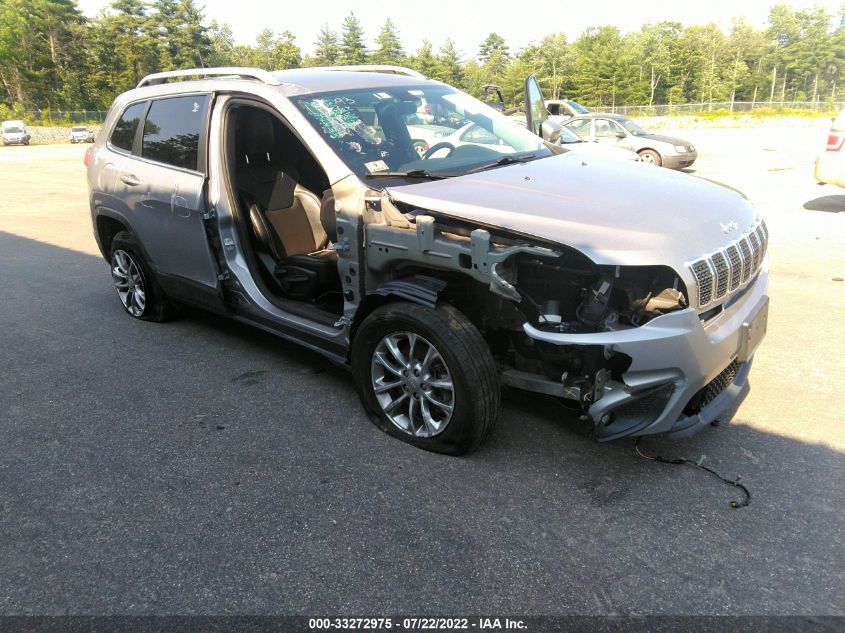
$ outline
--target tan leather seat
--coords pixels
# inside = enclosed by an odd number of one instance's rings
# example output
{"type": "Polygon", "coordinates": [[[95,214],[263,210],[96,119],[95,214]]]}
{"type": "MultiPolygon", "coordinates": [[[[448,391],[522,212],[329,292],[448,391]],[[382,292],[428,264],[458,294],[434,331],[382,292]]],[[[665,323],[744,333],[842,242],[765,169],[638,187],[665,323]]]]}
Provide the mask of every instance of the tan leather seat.
{"type": "Polygon", "coordinates": [[[294,190],[293,203],[289,208],[269,209],[265,212],[266,216],[283,246],[286,256],[305,255],[322,250],[328,246],[328,237],[321,223],[320,215],[321,209],[320,199],[312,192],[297,184],[294,190]]]}

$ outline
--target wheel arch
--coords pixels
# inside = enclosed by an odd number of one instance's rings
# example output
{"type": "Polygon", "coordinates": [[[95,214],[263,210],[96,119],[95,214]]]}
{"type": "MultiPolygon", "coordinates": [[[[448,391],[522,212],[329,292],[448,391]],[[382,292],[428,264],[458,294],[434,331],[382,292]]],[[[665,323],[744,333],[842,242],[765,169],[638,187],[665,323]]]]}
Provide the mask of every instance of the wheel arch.
{"type": "Polygon", "coordinates": [[[654,147],[648,146],[644,147],[642,147],[636,150],[636,152],[638,155],[645,151],[650,151],[654,152],[660,156],[662,161],[664,155],[663,154],[660,150],[654,147]]]}
{"type": "Polygon", "coordinates": [[[125,220],[116,215],[102,209],[97,212],[95,223],[95,236],[101,253],[107,261],[110,257],[111,245],[114,238],[119,232],[124,231],[132,232],[131,228],[125,220]]]}
{"type": "Polygon", "coordinates": [[[445,288],[447,283],[438,279],[421,275],[412,275],[385,282],[375,290],[367,294],[357,309],[350,329],[350,344],[361,323],[377,308],[388,303],[398,301],[405,301],[433,308],[437,303],[439,295],[445,288]]]}
{"type": "Polygon", "coordinates": [[[430,276],[426,271],[417,271],[386,282],[373,291],[367,294],[359,306],[350,328],[350,351],[357,330],[367,317],[379,307],[388,303],[402,301],[432,308],[440,304],[446,303],[458,310],[478,328],[482,329],[475,300],[479,293],[486,293],[490,290],[467,275],[450,271],[437,271],[437,277],[430,276]]]}

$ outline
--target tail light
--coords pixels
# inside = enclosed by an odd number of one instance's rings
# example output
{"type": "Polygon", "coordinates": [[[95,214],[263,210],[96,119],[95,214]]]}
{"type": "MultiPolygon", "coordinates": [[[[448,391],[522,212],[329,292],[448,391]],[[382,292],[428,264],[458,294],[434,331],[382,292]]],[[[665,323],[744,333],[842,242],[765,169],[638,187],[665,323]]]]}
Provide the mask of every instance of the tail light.
{"type": "Polygon", "coordinates": [[[831,130],[828,137],[826,151],[837,152],[843,147],[843,143],[845,143],[845,130],[831,130]]]}
{"type": "Polygon", "coordinates": [[[90,148],[87,148],[84,154],[84,158],[83,160],[84,164],[87,168],[90,162],[91,154],[93,148],[89,147],[90,148]]]}

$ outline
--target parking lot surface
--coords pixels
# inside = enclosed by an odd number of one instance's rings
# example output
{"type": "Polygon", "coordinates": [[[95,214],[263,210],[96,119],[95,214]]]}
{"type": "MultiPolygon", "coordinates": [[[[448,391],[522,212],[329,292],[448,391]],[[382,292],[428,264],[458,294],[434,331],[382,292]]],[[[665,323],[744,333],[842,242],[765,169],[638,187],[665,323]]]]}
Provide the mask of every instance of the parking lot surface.
{"type": "Polygon", "coordinates": [[[122,311],[91,233],[82,160],[84,146],[44,146],[0,150],[0,614],[429,614],[488,613],[561,614],[845,614],[845,281],[845,231],[845,190],[814,183],[811,162],[826,138],[826,120],[805,128],[682,130],[701,152],[690,173],[730,184],[748,194],[770,225],[770,331],[755,359],[750,392],[735,421],[683,441],[643,440],[641,450],[699,460],[730,478],[740,476],[753,495],[749,508],[731,509],[738,491],[693,468],[660,464],[638,457],[632,440],[597,445],[584,422],[550,399],[508,391],[496,432],[477,454],[457,459],[420,451],[380,433],[365,417],[347,373],[304,349],[223,319],[190,310],[168,325],[134,321],[122,311]]]}

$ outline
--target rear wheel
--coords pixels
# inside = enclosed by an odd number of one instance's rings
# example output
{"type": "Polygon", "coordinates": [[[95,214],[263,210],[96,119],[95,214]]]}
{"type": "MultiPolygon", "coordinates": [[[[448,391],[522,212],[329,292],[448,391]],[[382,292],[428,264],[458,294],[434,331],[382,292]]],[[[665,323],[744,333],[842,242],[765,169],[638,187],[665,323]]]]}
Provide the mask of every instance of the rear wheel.
{"type": "Polygon", "coordinates": [[[134,236],[127,231],[120,231],[112,240],[110,260],[112,277],[118,296],[124,308],[129,315],[138,319],[161,322],[171,319],[175,312],[173,305],[166,298],[141,254],[134,236]]]}
{"type": "Polygon", "coordinates": [[[476,449],[493,428],[500,405],[500,388],[494,362],[488,346],[474,325],[458,310],[448,305],[432,308],[406,303],[391,303],[375,310],[360,327],[353,342],[352,363],[356,386],[366,409],[372,414],[374,423],[386,433],[426,450],[455,455],[465,454],[476,449]]]}
{"type": "Polygon", "coordinates": [[[639,151],[639,161],[648,164],[652,164],[658,166],[662,166],[662,160],[660,155],[656,151],[647,149],[639,151]]]}

